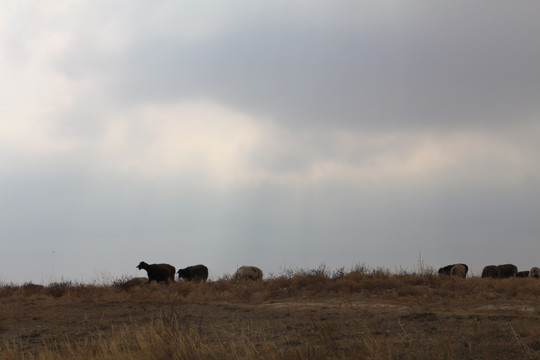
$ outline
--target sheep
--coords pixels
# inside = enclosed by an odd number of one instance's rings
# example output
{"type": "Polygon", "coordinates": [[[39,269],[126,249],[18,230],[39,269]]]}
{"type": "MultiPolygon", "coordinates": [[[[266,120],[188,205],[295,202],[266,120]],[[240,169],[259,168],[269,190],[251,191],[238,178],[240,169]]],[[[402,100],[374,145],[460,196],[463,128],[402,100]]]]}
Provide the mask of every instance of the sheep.
{"type": "Polygon", "coordinates": [[[234,280],[262,280],[263,275],[263,271],[259,268],[254,266],[243,266],[238,269],[234,275],[234,280]]]}
{"type": "Polygon", "coordinates": [[[187,281],[206,282],[208,278],[208,268],[201,264],[197,265],[191,266],[178,270],[177,274],[178,274],[179,279],[182,278],[187,281]]]}
{"type": "Polygon", "coordinates": [[[461,264],[456,264],[448,265],[439,269],[437,273],[441,276],[448,275],[463,277],[466,277],[466,275],[468,271],[468,266],[465,264],[463,264],[459,263],[461,264]]]}
{"type": "Polygon", "coordinates": [[[467,274],[468,270],[468,266],[464,264],[454,264],[456,265],[452,266],[450,273],[450,275],[465,278],[467,274]]]}
{"type": "Polygon", "coordinates": [[[529,276],[530,271],[518,271],[518,274],[517,272],[516,277],[524,278],[528,278],[529,276]]]}
{"type": "Polygon", "coordinates": [[[143,269],[147,271],[148,277],[148,284],[153,280],[157,282],[164,281],[168,284],[170,279],[174,283],[175,273],[175,267],[171,265],[167,264],[152,264],[150,265],[143,261],[136,267],[140,270],[143,269]]]}
{"type": "Polygon", "coordinates": [[[452,265],[448,265],[439,269],[438,272],[439,275],[441,276],[446,275],[450,275],[451,268],[455,265],[453,263],[452,265]]]}
{"type": "Polygon", "coordinates": [[[530,271],[529,272],[529,277],[534,278],[540,278],[540,268],[536,267],[532,267],[530,271]]]}
{"type": "Polygon", "coordinates": [[[487,265],[489,266],[485,266],[482,272],[481,277],[484,278],[499,278],[500,276],[500,270],[498,266],[494,265],[487,265]]]}
{"type": "Polygon", "coordinates": [[[515,277],[517,273],[518,270],[516,265],[510,264],[506,264],[502,265],[498,265],[499,271],[499,277],[502,278],[515,277]]]}

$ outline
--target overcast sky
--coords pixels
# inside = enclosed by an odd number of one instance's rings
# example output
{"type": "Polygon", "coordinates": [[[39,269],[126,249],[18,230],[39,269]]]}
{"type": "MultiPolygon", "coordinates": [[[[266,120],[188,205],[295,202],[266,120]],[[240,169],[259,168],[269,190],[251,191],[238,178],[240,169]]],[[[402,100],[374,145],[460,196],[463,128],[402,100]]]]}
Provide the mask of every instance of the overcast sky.
{"type": "Polygon", "coordinates": [[[212,279],[234,272],[241,265],[257,265],[267,273],[279,274],[283,269],[366,266],[413,270],[421,257],[425,265],[437,267],[457,262],[466,262],[477,276],[487,264],[515,263],[521,271],[540,264],[540,3],[528,1],[176,1],[10,1],[0,1],[0,281],[45,283],[66,279],[86,282],[128,276],[147,276],[135,268],[140,261],[171,264],[178,268],[200,263],[208,265],[212,279]]]}

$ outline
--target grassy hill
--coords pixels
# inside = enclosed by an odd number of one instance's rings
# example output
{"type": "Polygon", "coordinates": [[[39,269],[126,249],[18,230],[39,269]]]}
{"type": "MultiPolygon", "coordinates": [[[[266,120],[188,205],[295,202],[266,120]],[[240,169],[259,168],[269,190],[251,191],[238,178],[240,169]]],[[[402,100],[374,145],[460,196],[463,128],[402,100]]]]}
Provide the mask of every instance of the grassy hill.
{"type": "Polygon", "coordinates": [[[540,281],[527,278],[495,279],[440,277],[432,272],[393,274],[385,270],[370,270],[360,267],[349,271],[339,270],[332,272],[322,269],[292,271],[257,282],[233,282],[228,277],[202,284],[183,283],[147,285],[124,277],[109,284],[80,284],[67,281],[43,286],[31,284],[0,286],[0,359],[325,359],[540,359],[540,281]]]}

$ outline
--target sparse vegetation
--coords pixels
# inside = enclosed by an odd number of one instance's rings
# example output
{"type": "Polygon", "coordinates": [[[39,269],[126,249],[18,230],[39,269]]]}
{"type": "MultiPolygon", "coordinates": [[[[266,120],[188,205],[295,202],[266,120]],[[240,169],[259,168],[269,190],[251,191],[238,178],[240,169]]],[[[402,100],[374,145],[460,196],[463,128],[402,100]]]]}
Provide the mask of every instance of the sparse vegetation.
{"type": "Polygon", "coordinates": [[[253,282],[233,282],[229,276],[206,283],[147,284],[125,276],[108,284],[83,284],[66,281],[45,286],[28,283],[21,285],[7,284],[0,286],[0,359],[341,359],[535,359],[540,357],[540,281],[529,278],[495,279],[440,277],[422,264],[417,271],[393,273],[385,269],[371,269],[358,264],[350,270],[340,269],[333,271],[324,266],[314,269],[286,270],[263,281],[253,282]]]}

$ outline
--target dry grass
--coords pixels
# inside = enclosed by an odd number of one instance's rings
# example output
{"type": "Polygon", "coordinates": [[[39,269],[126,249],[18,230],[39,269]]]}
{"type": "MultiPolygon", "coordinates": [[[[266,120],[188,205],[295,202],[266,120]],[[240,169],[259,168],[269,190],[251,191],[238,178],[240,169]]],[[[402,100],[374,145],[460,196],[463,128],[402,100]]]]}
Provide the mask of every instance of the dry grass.
{"type": "Polygon", "coordinates": [[[289,271],[261,282],[234,282],[226,277],[206,284],[180,283],[168,285],[144,284],[125,277],[104,285],[63,282],[43,286],[31,284],[0,286],[0,359],[324,359],[540,359],[540,280],[515,278],[500,280],[494,279],[438,277],[430,269],[415,273],[399,272],[395,275],[384,269],[367,269],[359,265],[350,271],[342,269],[330,271],[323,266],[317,269],[289,271]]]}

